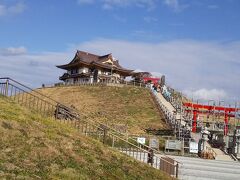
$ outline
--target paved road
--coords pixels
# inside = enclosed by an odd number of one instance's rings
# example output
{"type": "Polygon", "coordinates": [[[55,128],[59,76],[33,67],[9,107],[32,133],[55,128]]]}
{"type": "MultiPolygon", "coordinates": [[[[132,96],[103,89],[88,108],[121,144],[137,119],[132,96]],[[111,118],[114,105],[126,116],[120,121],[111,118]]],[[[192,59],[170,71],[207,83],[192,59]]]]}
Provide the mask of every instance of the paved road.
{"type": "MultiPolygon", "coordinates": [[[[181,163],[179,167],[179,179],[186,180],[236,180],[240,180],[240,163],[235,161],[232,161],[229,156],[226,155],[218,149],[214,149],[216,154],[217,154],[216,159],[218,160],[209,160],[197,158],[184,157],[180,156],[169,156],[172,158],[180,162],[181,163]]],[[[173,106],[159,93],[157,93],[157,96],[170,113],[173,113],[175,110],[173,106]]],[[[157,169],[160,165],[160,161],[156,160],[156,164],[158,164],[157,169]]],[[[156,156],[161,157],[161,154],[156,156]]],[[[138,157],[135,158],[138,159],[138,157]]]]}
{"type": "Polygon", "coordinates": [[[178,161],[182,163],[182,165],[180,165],[179,174],[179,179],[188,180],[196,179],[199,180],[239,180],[240,178],[240,163],[235,161],[228,161],[210,160],[195,158],[183,157],[179,156],[170,156],[173,158],[178,161]]]}
{"type": "MultiPolygon", "coordinates": [[[[240,180],[240,163],[235,161],[228,161],[212,160],[208,160],[204,159],[187,157],[177,156],[168,156],[179,162],[180,162],[179,169],[179,179],[184,180],[240,180]]],[[[129,152],[123,152],[133,157],[138,160],[140,160],[143,162],[147,163],[147,153],[133,152],[127,151],[129,152]]],[[[158,169],[159,169],[160,165],[160,157],[163,157],[163,155],[157,154],[158,158],[154,158],[154,167],[158,169]]]]}

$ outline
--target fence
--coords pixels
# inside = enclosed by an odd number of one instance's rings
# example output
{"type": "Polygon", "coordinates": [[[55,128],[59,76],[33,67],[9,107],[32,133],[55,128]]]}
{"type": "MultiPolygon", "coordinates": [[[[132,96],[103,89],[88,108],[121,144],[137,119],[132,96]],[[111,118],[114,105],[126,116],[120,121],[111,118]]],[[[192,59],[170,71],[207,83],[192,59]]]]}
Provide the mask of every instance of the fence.
{"type": "Polygon", "coordinates": [[[0,78],[0,94],[1,94],[10,98],[20,104],[45,116],[53,116],[55,111],[57,102],[50,98],[33,90],[22,84],[12,79],[8,78],[0,78]]]}
{"type": "MultiPolygon", "coordinates": [[[[188,117],[183,114],[184,110],[183,111],[182,107],[180,112],[173,112],[169,111],[169,110],[159,98],[156,91],[150,88],[151,94],[159,110],[164,114],[165,118],[166,121],[171,128],[174,132],[175,135],[178,140],[186,139],[191,137],[190,134],[190,129],[186,123],[186,121],[189,122],[190,120],[188,117]],[[176,114],[179,113],[179,115],[176,114]],[[178,120],[177,118],[178,116],[178,120]]],[[[175,101],[174,100],[174,98],[171,98],[171,101],[175,101]]],[[[171,102],[169,103],[173,104],[171,102]]],[[[176,109],[174,106],[173,107],[176,109]]]]}
{"type": "Polygon", "coordinates": [[[84,82],[76,81],[78,82],[70,83],[62,83],[62,82],[47,84],[43,84],[42,87],[49,87],[47,88],[53,87],[70,86],[83,86],[81,85],[88,86],[112,86],[121,87],[130,86],[139,87],[143,87],[143,88],[147,86],[143,83],[134,81],[126,81],[117,83],[109,82],[105,81],[107,82],[93,82],[87,81],[89,82],[84,82]]]}
{"type": "Polygon", "coordinates": [[[10,78],[0,78],[0,94],[6,96],[24,106],[45,116],[55,117],[55,119],[63,123],[69,124],[75,128],[81,133],[87,136],[89,136],[100,141],[104,144],[111,147],[115,148],[124,153],[140,161],[145,163],[149,163],[152,167],[163,170],[168,174],[174,177],[178,178],[178,172],[179,162],[166,156],[161,154],[159,151],[152,149],[146,145],[140,144],[135,140],[127,137],[123,134],[97,121],[87,120],[81,117],[81,113],[77,110],[73,108],[67,106],[28,87],[10,78]]]}
{"type": "Polygon", "coordinates": [[[166,121],[170,126],[170,127],[174,129],[176,126],[177,123],[178,125],[178,121],[177,121],[175,116],[174,113],[169,111],[168,109],[161,101],[157,96],[156,91],[151,89],[150,92],[151,90],[151,94],[155,102],[159,109],[160,110],[162,111],[165,117],[166,121]]]}

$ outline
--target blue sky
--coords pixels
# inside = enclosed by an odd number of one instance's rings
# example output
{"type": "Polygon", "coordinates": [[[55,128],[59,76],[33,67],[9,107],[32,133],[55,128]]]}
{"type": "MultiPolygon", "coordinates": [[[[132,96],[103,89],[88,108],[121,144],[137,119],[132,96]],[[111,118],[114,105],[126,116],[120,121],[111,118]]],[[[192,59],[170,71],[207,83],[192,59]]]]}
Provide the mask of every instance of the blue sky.
{"type": "Polygon", "coordinates": [[[77,49],[102,54],[112,52],[124,66],[133,69],[145,70],[166,75],[169,84],[175,88],[197,98],[227,99],[233,101],[239,100],[240,84],[240,0],[234,0],[50,0],[46,1],[30,0],[0,0],[0,75],[14,77],[34,87],[44,83],[54,82],[62,72],[53,66],[69,62],[77,49]]]}
{"type": "Polygon", "coordinates": [[[1,0],[2,4],[8,8],[22,3],[22,12],[16,13],[12,13],[8,12],[0,17],[1,27],[1,46],[25,46],[32,51],[64,51],[68,45],[73,43],[75,44],[97,38],[106,38],[137,41],[152,42],[165,41],[179,39],[211,40],[226,41],[232,41],[240,38],[240,25],[239,21],[240,13],[240,1],[236,0],[140,0],[50,0],[46,1],[26,0],[9,0],[5,1],[1,0]],[[104,8],[106,5],[110,5],[108,9],[104,8]]]}

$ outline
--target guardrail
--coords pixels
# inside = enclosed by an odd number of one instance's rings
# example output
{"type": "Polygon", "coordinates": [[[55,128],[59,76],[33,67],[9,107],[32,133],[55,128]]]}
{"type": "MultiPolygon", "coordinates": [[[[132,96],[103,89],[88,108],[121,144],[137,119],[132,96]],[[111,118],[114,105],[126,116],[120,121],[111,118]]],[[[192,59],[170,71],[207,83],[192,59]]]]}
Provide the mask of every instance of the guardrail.
{"type": "Polygon", "coordinates": [[[157,94],[158,93],[154,90],[150,89],[150,91],[152,95],[152,96],[160,109],[163,113],[165,117],[166,121],[170,126],[173,130],[174,129],[177,123],[175,115],[172,113],[174,112],[170,112],[167,108],[161,101],[158,97],[157,94]]]}
{"type": "Polygon", "coordinates": [[[162,153],[161,152],[139,143],[135,140],[127,137],[123,134],[105,125],[100,122],[94,120],[81,118],[82,117],[81,113],[77,110],[61,103],[45,95],[22,84],[17,81],[7,77],[8,78],[0,78],[0,94],[6,96],[24,106],[45,116],[55,117],[55,119],[63,123],[69,124],[75,128],[81,133],[87,136],[89,136],[100,141],[104,144],[111,147],[115,148],[136,159],[142,162],[150,164],[153,167],[162,170],[171,176],[178,178],[178,172],[179,162],[162,154],[162,157],[156,156],[162,153]],[[61,116],[58,116],[60,112],[61,116]]]}
{"type": "Polygon", "coordinates": [[[54,113],[56,105],[58,102],[24,85],[12,79],[8,78],[0,78],[0,94],[1,94],[8,97],[12,99],[18,103],[43,115],[50,116],[52,116],[54,113]]]}
{"type": "MultiPolygon", "coordinates": [[[[170,112],[168,109],[159,98],[157,95],[157,93],[159,93],[152,89],[150,89],[152,96],[159,110],[162,111],[165,117],[166,121],[174,132],[178,140],[182,140],[184,137],[184,139],[189,138],[187,133],[189,130],[184,122],[186,120],[183,116],[183,115],[180,116],[181,120],[179,119],[177,119],[177,112],[170,112]],[[184,126],[182,125],[185,124],[184,126]]],[[[178,112],[181,113],[183,112],[178,112]]]]}
{"type": "Polygon", "coordinates": [[[54,87],[71,86],[82,86],[80,85],[89,86],[114,86],[121,87],[128,86],[141,87],[145,88],[146,86],[146,84],[140,82],[132,81],[127,81],[123,82],[116,83],[110,82],[82,82],[66,83],[60,82],[48,84],[42,84],[42,87],[49,88],[54,87]]]}

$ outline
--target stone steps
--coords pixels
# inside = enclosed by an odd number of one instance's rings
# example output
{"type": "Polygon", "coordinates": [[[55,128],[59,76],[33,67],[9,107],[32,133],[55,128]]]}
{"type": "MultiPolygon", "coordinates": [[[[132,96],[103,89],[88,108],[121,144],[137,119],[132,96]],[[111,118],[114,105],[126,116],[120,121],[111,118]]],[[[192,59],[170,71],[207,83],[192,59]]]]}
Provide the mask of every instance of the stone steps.
{"type": "Polygon", "coordinates": [[[230,161],[234,161],[230,156],[225,154],[222,150],[216,148],[212,148],[212,149],[216,154],[215,159],[217,160],[230,161]]]}
{"type": "Polygon", "coordinates": [[[239,167],[235,167],[235,166],[228,167],[223,165],[224,166],[208,166],[205,164],[200,164],[202,165],[195,164],[185,163],[182,167],[182,168],[190,170],[193,169],[193,170],[196,169],[203,171],[217,172],[221,172],[230,173],[238,174],[240,178],[240,174],[239,167]]]}
{"type": "Polygon", "coordinates": [[[239,174],[235,174],[223,172],[207,171],[195,169],[190,171],[187,169],[181,169],[179,175],[179,179],[181,179],[186,180],[187,178],[185,177],[190,176],[194,177],[193,179],[197,178],[199,179],[203,179],[201,178],[212,180],[210,179],[227,180],[239,180],[240,175],[239,174]]]}
{"type": "Polygon", "coordinates": [[[226,161],[212,160],[208,160],[197,158],[186,157],[178,156],[170,156],[181,163],[179,167],[179,179],[188,180],[193,180],[191,179],[198,180],[229,180],[239,180],[240,178],[240,163],[235,161],[226,161]]]}

